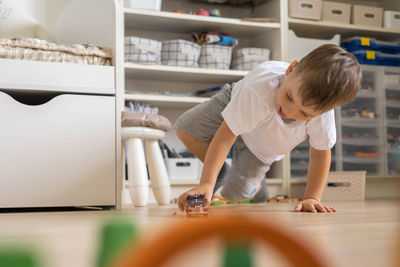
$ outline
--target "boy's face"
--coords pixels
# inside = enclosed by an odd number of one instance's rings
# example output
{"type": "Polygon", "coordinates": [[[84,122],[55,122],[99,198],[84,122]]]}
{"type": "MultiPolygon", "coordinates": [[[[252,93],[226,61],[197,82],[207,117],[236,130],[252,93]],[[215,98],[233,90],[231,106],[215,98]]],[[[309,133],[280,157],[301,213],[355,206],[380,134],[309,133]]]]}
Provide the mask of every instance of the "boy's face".
{"type": "Polygon", "coordinates": [[[302,106],[302,100],[298,94],[299,89],[301,84],[301,77],[293,73],[293,68],[297,65],[297,61],[294,61],[288,68],[286,72],[286,78],[279,88],[277,93],[276,106],[277,113],[281,116],[282,119],[289,120],[293,120],[304,121],[309,120],[316,116],[320,114],[320,112],[316,112],[311,106],[302,106]]]}

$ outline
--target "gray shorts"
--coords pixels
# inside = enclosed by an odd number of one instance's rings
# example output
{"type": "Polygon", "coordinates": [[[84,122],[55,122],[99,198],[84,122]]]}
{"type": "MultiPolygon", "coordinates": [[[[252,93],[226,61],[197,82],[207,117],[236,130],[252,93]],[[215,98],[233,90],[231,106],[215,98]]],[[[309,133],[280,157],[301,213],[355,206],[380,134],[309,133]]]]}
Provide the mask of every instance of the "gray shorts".
{"type": "MultiPolygon", "coordinates": [[[[247,147],[239,135],[234,144],[233,152],[232,167],[230,171],[223,177],[218,176],[218,180],[225,180],[223,184],[223,188],[221,192],[222,196],[233,201],[241,201],[253,198],[256,193],[259,182],[262,180],[269,169],[269,165],[258,159],[247,147]]],[[[220,126],[224,120],[221,113],[229,102],[231,97],[232,86],[229,84],[225,84],[222,90],[208,101],[202,103],[187,111],[178,118],[174,126],[175,128],[180,130],[200,141],[211,141],[220,126]]]]}

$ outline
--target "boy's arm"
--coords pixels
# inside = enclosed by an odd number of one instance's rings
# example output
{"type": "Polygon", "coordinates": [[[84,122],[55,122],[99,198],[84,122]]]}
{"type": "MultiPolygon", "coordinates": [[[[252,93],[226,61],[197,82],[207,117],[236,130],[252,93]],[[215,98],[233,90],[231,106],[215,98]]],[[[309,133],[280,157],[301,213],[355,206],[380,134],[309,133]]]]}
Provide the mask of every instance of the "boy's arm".
{"type": "Polygon", "coordinates": [[[307,184],[304,195],[304,200],[296,206],[295,211],[325,212],[334,212],[337,210],[329,206],[324,205],[320,203],[321,198],[326,182],[330,167],[331,161],[331,150],[318,150],[310,146],[310,156],[308,170],[308,177],[307,184]]]}
{"type": "Polygon", "coordinates": [[[220,170],[228,154],[230,149],[237,138],[232,132],[229,128],[225,121],[223,122],[213,138],[207,150],[205,158],[199,186],[196,187],[184,193],[179,197],[178,201],[178,205],[181,210],[184,210],[186,207],[186,199],[188,195],[204,194],[208,204],[210,203],[214,187],[220,170]]]}

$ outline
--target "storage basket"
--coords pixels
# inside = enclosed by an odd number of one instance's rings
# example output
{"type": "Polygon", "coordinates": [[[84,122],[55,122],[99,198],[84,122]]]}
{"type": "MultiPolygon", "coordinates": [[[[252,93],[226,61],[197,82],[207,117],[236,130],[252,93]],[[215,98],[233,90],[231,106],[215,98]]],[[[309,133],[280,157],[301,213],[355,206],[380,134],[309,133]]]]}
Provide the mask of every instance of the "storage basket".
{"type": "Polygon", "coordinates": [[[250,70],[257,66],[259,64],[270,59],[270,50],[265,48],[241,48],[233,51],[232,64],[231,63],[232,69],[239,70],[243,70],[245,71],[250,70]]]}
{"type": "Polygon", "coordinates": [[[384,41],[380,41],[373,38],[365,37],[350,37],[352,38],[348,38],[344,39],[341,43],[341,46],[345,48],[347,51],[352,52],[360,50],[371,50],[383,52],[383,53],[398,54],[400,53],[400,42],[395,41],[391,42],[384,41]]]}
{"type": "Polygon", "coordinates": [[[132,36],[127,36],[129,37],[125,37],[125,62],[135,62],[153,64],[161,64],[161,48],[162,44],[160,41],[132,36]]]}
{"type": "Polygon", "coordinates": [[[165,161],[167,171],[168,175],[171,180],[195,180],[199,179],[199,165],[200,161],[196,158],[166,158],[165,161]]]}
{"type": "Polygon", "coordinates": [[[356,51],[351,53],[356,57],[360,64],[385,65],[383,66],[400,66],[400,55],[388,54],[377,51],[367,50],[359,50],[361,51],[356,51]]]}
{"type": "Polygon", "coordinates": [[[398,11],[384,11],[383,14],[384,19],[383,20],[383,26],[386,28],[400,29],[400,12],[398,11]]]}
{"type": "Polygon", "coordinates": [[[177,66],[186,67],[198,67],[198,61],[200,53],[201,46],[193,42],[180,39],[174,40],[162,41],[161,60],[163,65],[177,66]]]}
{"type": "Polygon", "coordinates": [[[352,22],[353,24],[362,25],[366,25],[370,26],[381,27],[382,23],[383,9],[378,7],[365,6],[361,5],[355,5],[353,6],[352,15],[352,22]]]}
{"type": "Polygon", "coordinates": [[[229,69],[231,61],[232,55],[232,47],[230,46],[214,45],[202,45],[199,60],[199,65],[201,68],[220,69],[229,69]]]}
{"type": "Polygon", "coordinates": [[[334,2],[327,1],[323,1],[322,12],[322,20],[325,21],[330,21],[350,24],[351,6],[350,4],[334,2]]]}
{"type": "Polygon", "coordinates": [[[340,43],[340,35],[338,34],[334,35],[331,39],[323,39],[307,38],[297,37],[293,30],[289,30],[289,48],[288,46],[289,61],[298,60],[299,60],[305,56],[314,49],[324,44],[334,44],[339,45],[340,43]]]}
{"type": "Polygon", "coordinates": [[[365,193],[366,171],[350,171],[348,172],[331,172],[329,173],[327,181],[322,198],[322,200],[365,200],[365,193]]]}
{"type": "Polygon", "coordinates": [[[321,20],[322,0],[289,0],[289,15],[290,17],[306,19],[315,20],[321,20]]]}

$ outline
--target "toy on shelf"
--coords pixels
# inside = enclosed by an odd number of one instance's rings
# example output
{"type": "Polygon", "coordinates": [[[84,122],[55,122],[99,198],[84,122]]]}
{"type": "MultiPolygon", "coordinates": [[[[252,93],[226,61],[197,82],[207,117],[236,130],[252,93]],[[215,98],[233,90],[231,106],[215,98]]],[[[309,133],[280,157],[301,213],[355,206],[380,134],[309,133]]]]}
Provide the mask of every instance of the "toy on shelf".
{"type": "Polygon", "coordinates": [[[192,40],[197,43],[201,45],[206,44],[211,44],[229,46],[234,46],[238,44],[238,40],[230,36],[229,34],[225,33],[214,33],[204,32],[199,35],[200,34],[194,33],[192,35],[192,40]]]}
{"type": "Polygon", "coordinates": [[[210,16],[210,14],[208,10],[201,8],[200,9],[198,12],[194,13],[194,14],[202,16],[210,16]]]}
{"type": "Polygon", "coordinates": [[[209,16],[216,17],[221,17],[221,14],[219,9],[211,9],[209,13],[209,16]]]}
{"type": "Polygon", "coordinates": [[[187,198],[187,207],[186,212],[188,217],[207,217],[208,215],[208,209],[206,206],[206,201],[204,197],[204,195],[196,195],[190,196],[190,194],[187,198]]]}

